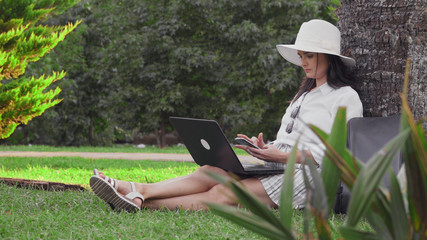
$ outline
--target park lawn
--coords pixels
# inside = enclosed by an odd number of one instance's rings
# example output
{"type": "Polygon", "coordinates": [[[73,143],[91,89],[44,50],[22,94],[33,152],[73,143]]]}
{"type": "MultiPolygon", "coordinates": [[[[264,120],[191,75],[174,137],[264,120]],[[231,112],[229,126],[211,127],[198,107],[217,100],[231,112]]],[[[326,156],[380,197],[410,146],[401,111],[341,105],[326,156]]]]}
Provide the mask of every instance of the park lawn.
{"type": "MultiPolygon", "coordinates": [[[[182,145],[176,145],[170,146],[163,148],[159,148],[155,146],[147,146],[143,148],[139,148],[133,145],[127,144],[116,144],[111,146],[105,147],[98,147],[86,146],[76,147],[58,146],[36,145],[0,145],[0,151],[23,151],[46,152],[101,152],[106,153],[110,152],[139,153],[170,153],[189,154],[189,153],[186,147],[182,145]]],[[[238,155],[247,155],[247,153],[241,149],[233,148],[238,155]]]]}
{"type": "MultiPolygon", "coordinates": [[[[263,239],[260,236],[207,211],[162,210],[158,211],[148,210],[141,211],[135,214],[114,212],[101,200],[90,191],[88,182],[94,168],[102,170],[107,174],[118,179],[142,182],[155,182],[191,173],[199,166],[188,162],[171,162],[99,159],[88,159],[77,157],[32,158],[24,157],[2,157],[0,161],[0,177],[7,177],[51,181],[83,185],[88,191],[46,191],[34,189],[12,187],[0,183],[0,239],[127,239],[263,239]]],[[[297,234],[301,236],[303,229],[303,215],[301,211],[294,211],[294,224],[297,234]]],[[[336,228],[344,223],[344,217],[340,215],[332,215],[331,220],[336,228]]],[[[338,233],[334,231],[335,237],[339,237],[338,233]]],[[[361,228],[370,228],[362,225],[361,228]]]]}
{"type": "Polygon", "coordinates": [[[125,212],[118,213],[111,211],[110,207],[92,193],[88,191],[67,191],[57,192],[18,188],[0,184],[0,193],[3,199],[0,203],[0,239],[244,239],[258,239],[259,236],[209,212],[172,211],[164,210],[154,211],[146,210],[133,214],[125,212]]]}
{"type": "Polygon", "coordinates": [[[258,239],[259,236],[207,211],[203,212],[186,211],[180,210],[173,211],[163,210],[158,211],[146,210],[133,214],[125,212],[118,213],[111,211],[110,207],[92,193],[89,189],[88,182],[94,168],[98,168],[119,179],[147,182],[155,182],[173,177],[184,175],[194,171],[197,167],[195,163],[181,162],[136,161],[101,159],[87,159],[75,157],[32,158],[18,157],[0,158],[0,177],[8,177],[50,181],[79,184],[88,189],[87,191],[45,191],[34,189],[12,187],[4,184],[0,184],[0,193],[2,200],[0,204],[0,239],[166,239],[258,239]]]}
{"type": "Polygon", "coordinates": [[[81,185],[89,190],[89,179],[93,174],[93,169],[97,168],[109,176],[119,179],[137,182],[151,183],[188,174],[199,168],[197,164],[190,162],[156,161],[146,160],[128,160],[106,159],[88,159],[80,157],[52,157],[42,158],[20,157],[0,157],[0,177],[17,178],[49,181],[81,185]]]}
{"type": "Polygon", "coordinates": [[[25,151],[48,152],[110,152],[114,152],[137,153],[189,153],[185,146],[177,146],[177,145],[160,148],[153,146],[148,145],[143,148],[139,148],[134,145],[128,144],[116,144],[111,146],[101,146],[97,147],[91,146],[82,146],[78,147],[62,146],[33,145],[0,145],[0,151],[25,151]]]}

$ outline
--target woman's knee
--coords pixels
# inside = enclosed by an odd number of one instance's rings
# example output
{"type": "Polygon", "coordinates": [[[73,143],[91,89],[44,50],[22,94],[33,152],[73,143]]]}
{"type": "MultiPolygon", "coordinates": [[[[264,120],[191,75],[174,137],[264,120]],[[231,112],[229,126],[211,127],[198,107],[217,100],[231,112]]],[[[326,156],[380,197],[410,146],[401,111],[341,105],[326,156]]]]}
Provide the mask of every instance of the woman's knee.
{"type": "Polygon", "coordinates": [[[202,166],[195,171],[194,174],[206,176],[208,176],[207,173],[208,172],[221,175],[227,175],[227,172],[220,168],[208,165],[203,165],[205,166],[202,166]]]}
{"type": "Polygon", "coordinates": [[[233,205],[237,205],[238,201],[233,192],[223,185],[219,184],[217,184],[211,188],[208,192],[209,196],[209,202],[217,203],[218,204],[233,205]]]}
{"type": "MultiPolygon", "coordinates": [[[[239,201],[235,194],[228,188],[221,184],[217,184],[209,190],[209,198],[213,200],[211,202],[222,204],[237,206],[239,203],[239,201]]],[[[270,198],[261,184],[258,179],[249,179],[251,178],[240,181],[245,187],[246,191],[248,191],[262,203],[269,207],[276,208],[278,207],[270,198]]]]}
{"type": "Polygon", "coordinates": [[[205,191],[209,190],[218,183],[214,178],[207,174],[208,172],[219,175],[224,175],[228,173],[219,168],[211,166],[205,165],[197,169],[197,170],[190,175],[186,176],[194,181],[196,181],[200,184],[202,184],[206,187],[205,191]]]}

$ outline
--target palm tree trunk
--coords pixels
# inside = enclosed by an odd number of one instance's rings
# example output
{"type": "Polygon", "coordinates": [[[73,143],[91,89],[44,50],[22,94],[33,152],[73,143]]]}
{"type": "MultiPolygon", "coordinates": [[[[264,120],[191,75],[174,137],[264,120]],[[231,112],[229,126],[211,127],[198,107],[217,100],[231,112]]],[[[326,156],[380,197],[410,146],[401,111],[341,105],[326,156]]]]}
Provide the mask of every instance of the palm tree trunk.
{"type": "Polygon", "coordinates": [[[338,26],[342,33],[342,50],[356,59],[356,89],[359,93],[363,103],[365,116],[386,116],[399,114],[401,105],[399,94],[402,91],[406,59],[411,58],[409,94],[408,101],[417,120],[427,115],[427,72],[426,68],[427,56],[427,38],[426,31],[427,27],[426,14],[426,0],[420,0],[341,0],[342,6],[337,10],[338,26]]]}

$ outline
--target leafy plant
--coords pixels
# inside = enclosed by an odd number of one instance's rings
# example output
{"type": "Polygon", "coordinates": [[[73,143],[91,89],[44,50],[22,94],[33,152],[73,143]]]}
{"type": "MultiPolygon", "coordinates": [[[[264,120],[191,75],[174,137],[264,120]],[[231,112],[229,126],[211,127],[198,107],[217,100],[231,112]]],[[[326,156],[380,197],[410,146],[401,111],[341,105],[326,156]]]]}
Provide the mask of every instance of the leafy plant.
{"type": "MultiPolygon", "coordinates": [[[[331,230],[335,227],[328,223],[328,215],[331,210],[335,196],[339,178],[351,189],[352,197],[350,201],[345,225],[337,228],[345,239],[427,239],[427,208],[423,207],[427,201],[427,145],[424,131],[420,122],[415,122],[409,108],[407,100],[407,90],[409,62],[408,60],[404,91],[401,96],[403,105],[402,112],[400,133],[387,144],[365,164],[352,155],[345,147],[347,129],[346,122],[346,112],[344,108],[339,109],[330,135],[325,133],[315,126],[311,126],[312,130],[321,138],[326,147],[326,151],[321,176],[316,170],[312,162],[307,160],[307,165],[313,181],[308,181],[307,170],[303,168],[306,181],[307,197],[305,229],[305,234],[307,238],[312,234],[309,228],[309,219],[313,218],[319,239],[331,239],[331,230]],[[394,173],[391,174],[391,186],[390,191],[379,187],[381,180],[389,167],[391,161],[398,150],[402,150],[404,165],[401,171],[405,171],[407,184],[402,188],[394,173]],[[356,227],[362,218],[366,218],[376,232],[363,232],[356,227]],[[408,189],[403,193],[401,189],[408,189]],[[407,202],[407,211],[404,203],[407,202]]],[[[213,212],[264,236],[273,239],[295,239],[292,230],[291,222],[292,216],[292,207],[289,203],[292,198],[292,188],[293,182],[292,175],[294,167],[296,150],[294,147],[285,173],[279,218],[275,217],[269,210],[248,193],[234,179],[214,177],[219,181],[229,187],[236,195],[242,205],[247,208],[249,212],[231,207],[208,203],[213,212]]]]}
{"type": "Polygon", "coordinates": [[[281,196],[282,207],[280,209],[279,219],[264,205],[243,188],[239,183],[231,178],[207,173],[212,177],[221,183],[229,187],[236,195],[242,205],[250,210],[252,212],[249,212],[229,206],[211,203],[207,203],[207,204],[215,214],[219,215],[245,227],[253,231],[272,239],[295,239],[295,237],[291,230],[293,183],[293,176],[297,150],[294,146],[288,163],[288,167],[284,177],[284,182],[289,183],[283,185],[284,187],[281,196]]]}
{"type": "Polygon", "coordinates": [[[281,111],[297,89],[302,72],[283,60],[274,48],[277,43],[292,43],[302,22],[315,18],[333,22],[325,12],[330,4],[329,0],[304,0],[244,1],[240,0],[224,1],[207,0],[201,1],[184,0],[172,1],[132,0],[123,1],[109,0],[82,0],[59,17],[48,19],[49,25],[61,25],[77,19],[84,19],[83,23],[47,56],[27,68],[26,74],[38,75],[42,72],[66,70],[68,75],[56,84],[62,89],[61,96],[62,102],[31,122],[21,131],[22,137],[16,134],[16,140],[25,143],[51,145],[108,145],[115,141],[113,130],[116,125],[125,130],[145,134],[156,133],[159,146],[166,137],[165,133],[173,131],[168,116],[183,116],[201,118],[217,119],[227,136],[231,138],[241,131],[252,135],[260,125],[265,126],[264,136],[271,138],[281,118],[281,111]]]}
{"type": "Polygon", "coordinates": [[[338,18],[335,12],[336,12],[337,8],[338,8],[342,5],[341,4],[340,0],[331,0],[330,5],[328,7],[328,11],[325,13],[331,16],[330,17],[336,21],[337,21],[338,18]]]}
{"type": "Polygon", "coordinates": [[[0,4],[0,100],[0,138],[6,138],[10,136],[19,124],[26,124],[33,118],[42,114],[46,109],[55,105],[61,101],[57,99],[53,99],[61,92],[59,88],[45,92],[44,91],[49,85],[65,76],[65,72],[55,72],[50,76],[46,77],[43,75],[38,78],[33,77],[29,78],[20,76],[25,72],[28,62],[33,62],[37,61],[64,39],[67,34],[76,28],[80,21],[75,24],[70,23],[64,26],[45,26],[37,23],[44,20],[53,15],[61,13],[66,9],[74,5],[78,0],[61,1],[43,0],[38,1],[24,0],[2,0],[0,4]]]}

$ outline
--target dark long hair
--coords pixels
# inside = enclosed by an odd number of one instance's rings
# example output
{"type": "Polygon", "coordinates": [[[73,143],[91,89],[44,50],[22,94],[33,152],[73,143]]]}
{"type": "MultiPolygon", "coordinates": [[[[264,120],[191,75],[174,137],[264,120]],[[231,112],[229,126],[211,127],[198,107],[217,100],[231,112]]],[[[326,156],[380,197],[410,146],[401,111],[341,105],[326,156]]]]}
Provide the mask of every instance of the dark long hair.
{"type": "MultiPolygon", "coordinates": [[[[339,56],[332,55],[328,54],[325,54],[329,63],[329,66],[327,72],[327,82],[332,88],[336,89],[345,86],[350,86],[353,81],[353,76],[350,70],[350,68],[345,65],[339,56]]],[[[297,94],[294,100],[295,101],[305,92],[307,92],[316,87],[316,80],[313,78],[304,78],[297,94]]]]}

